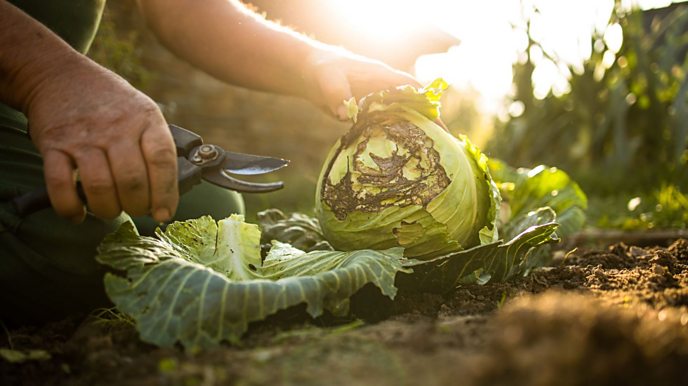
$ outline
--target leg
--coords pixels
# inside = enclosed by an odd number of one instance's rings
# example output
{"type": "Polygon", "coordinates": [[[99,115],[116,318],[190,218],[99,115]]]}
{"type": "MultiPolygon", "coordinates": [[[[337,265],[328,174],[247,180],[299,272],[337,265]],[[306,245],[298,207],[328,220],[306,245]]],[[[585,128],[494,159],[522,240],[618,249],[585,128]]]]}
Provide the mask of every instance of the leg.
{"type": "Polygon", "coordinates": [[[50,209],[43,210],[23,218],[17,216],[10,204],[11,197],[43,185],[42,160],[18,121],[10,127],[5,120],[0,128],[0,305],[0,319],[6,322],[37,322],[63,317],[68,314],[109,305],[102,286],[103,268],[94,259],[97,246],[105,235],[111,232],[128,217],[124,215],[113,221],[104,221],[89,215],[83,224],[76,225],[59,217],[50,209]]]}

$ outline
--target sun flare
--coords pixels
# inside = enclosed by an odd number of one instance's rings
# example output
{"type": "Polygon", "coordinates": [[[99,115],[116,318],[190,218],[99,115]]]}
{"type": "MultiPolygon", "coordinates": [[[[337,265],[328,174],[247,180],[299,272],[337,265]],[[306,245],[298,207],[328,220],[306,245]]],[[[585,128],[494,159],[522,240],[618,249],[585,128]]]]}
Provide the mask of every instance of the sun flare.
{"type": "MultiPolygon", "coordinates": [[[[578,69],[592,51],[591,34],[596,30],[604,34],[614,5],[614,0],[581,0],[574,5],[564,0],[487,0],[478,2],[462,0],[328,0],[349,27],[380,40],[391,39],[409,32],[413,27],[423,23],[433,25],[462,41],[446,52],[422,56],[416,61],[415,74],[421,82],[428,82],[437,77],[443,77],[456,88],[476,90],[481,97],[480,107],[487,113],[496,113],[504,109],[504,98],[512,91],[512,64],[521,59],[529,42],[524,19],[531,19],[531,36],[542,44],[544,51],[531,52],[537,67],[533,77],[536,97],[542,98],[550,92],[560,94],[568,91],[568,65],[578,69]],[[562,65],[556,66],[547,56],[557,58],[562,65]]],[[[634,6],[649,8],[670,4],[669,0],[624,0],[621,5],[627,8],[634,6]]],[[[607,43],[618,47],[621,43],[621,34],[617,27],[612,25],[610,33],[605,36],[607,43]]]]}

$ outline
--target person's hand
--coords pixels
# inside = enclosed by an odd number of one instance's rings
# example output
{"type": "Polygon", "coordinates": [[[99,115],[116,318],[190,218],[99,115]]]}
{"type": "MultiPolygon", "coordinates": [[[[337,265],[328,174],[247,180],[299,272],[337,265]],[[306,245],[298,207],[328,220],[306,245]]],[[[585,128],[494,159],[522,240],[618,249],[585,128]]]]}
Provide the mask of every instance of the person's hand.
{"type": "Polygon", "coordinates": [[[346,109],[343,102],[353,97],[359,98],[372,92],[407,84],[420,88],[420,83],[409,74],[395,69],[381,62],[353,54],[344,50],[323,50],[314,52],[307,60],[308,73],[312,76],[312,89],[309,95],[309,99],[341,120],[348,119],[346,109]]]}
{"type": "Polygon", "coordinates": [[[31,137],[44,159],[45,181],[52,206],[58,214],[75,222],[83,221],[86,209],[77,194],[75,181],[77,174],[87,198],[89,210],[99,218],[114,218],[123,211],[135,216],[149,214],[157,221],[167,221],[174,215],[178,201],[176,153],[171,134],[157,105],[148,97],[111,72],[84,58],[74,66],[59,68],[56,73],[46,77],[32,93],[27,109],[31,137]]]}

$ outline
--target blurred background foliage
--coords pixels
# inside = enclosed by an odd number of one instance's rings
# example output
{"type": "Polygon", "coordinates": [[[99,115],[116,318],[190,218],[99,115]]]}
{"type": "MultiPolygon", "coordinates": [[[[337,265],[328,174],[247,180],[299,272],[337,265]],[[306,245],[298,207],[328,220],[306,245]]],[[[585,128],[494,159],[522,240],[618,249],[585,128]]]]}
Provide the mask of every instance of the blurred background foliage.
{"type": "Polygon", "coordinates": [[[622,29],[623,41],[620,47],[612,47],[600,32],[592,35],[592,55],[583,64],[582,69],[564,65],[537,42],[530,37],[524,60],[514,65],[514,94],[511,101],[513,114],[506,122],[498,123],[487,147],[488,152],[512,165],[531,167],[540,164],[554,165],[568,171],[591,197],[591,213],[598,226],[631,229],[661,227],[686,227],[688,223],[688,102],[687,53],[688,47],[688,6],[681,3],[664,8],[646,11],[624,11],[618,1],[609,23],[622,29]],[[532,79],[535,68],[533,57],[536,52],[560,68],[568,67],[570,91],[561,95],[550,93],[540,100],[534,96],[532,79]]]}
{"type": "MultiPolygon", "coordinates": [[[[492,157],[499,158],[516,167],[555,166],[567,171],[589,195],[593,225],[634,229],[673,227],[684,228],[688,225],[688,80],[686,76],[688,69],[688,6],[678,3],[665,8],[646,11],[622,9],[618,0],[608,24],[622,31],[622,45],[613,47],[600,31],[592,35],[592,55],[579,67],[566,64],[532,37],[529,22],[525,22],[528,43],[521,60],[513,65],[513,93],[505,103],[511,115],[502,120],[481,112],[476,90],[450,88],[443,98],[443,120],[454,134],[467,134],[492,157]],[[536,60],[551,60],[568,75],[569,88],[567,92],[535,97],[533,81],[536,60]]],[[[159,103],[168,121],[196,131],[208,141],[232,150],[283,157],[292,160],[290,167],[270,178],[285,180],[285,190],[263,195],[246,195],[248,218],[267,207],[278,207],[286,211],[312,212],[316,180],[327,151],[350,125],[333,119],[305,101],[295,98],[256,92],[223,84],[178,59],[161,46],[147,29],[132,0],[108,1],[102,25],[89,55],[124,77],[159,103]]],[[[446,51],[456,40],[427,25],[414,26],[413,35],[401,35],[396,41],[384,40],[385,50],[379,48],[373,38],[364,39],[333,24],[336,15],[328,15],[319,1],[309,0],[276,2],[258,0],[250,2],[267,17],[322,40],[373,56],[397,67],[411,71],[414,60],[423,54],[446,51]],[[304,7],[311,7],[322,12],[298,12],[304,7]]]]}
{"type": "Polygon", "coordinates": [[[115,3],[111,2],[107,3],[107,8],[102,17],[97,36],[89,50],[89,57],[99,63],[104,65],[124,78],[135,87],[143,90],[151,79],[152,70],[143,65],[143,56],[144,48],[141,37],[142,20],[133,19],[123,16],[137,12],[134,0],[115,3]]]}

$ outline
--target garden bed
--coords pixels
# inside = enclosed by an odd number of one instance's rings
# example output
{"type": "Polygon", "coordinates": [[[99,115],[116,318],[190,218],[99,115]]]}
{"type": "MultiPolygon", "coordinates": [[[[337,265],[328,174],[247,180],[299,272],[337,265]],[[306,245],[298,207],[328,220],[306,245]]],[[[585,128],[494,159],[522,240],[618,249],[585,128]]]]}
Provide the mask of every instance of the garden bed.
{"type": "Polygon", "coordinates": [[[0,338],[3,356],[0,360],[0,384],[15,385],[311,385],[445,385],[452,384],[485,385],[499,384],[530,385],[639,385],[688,384],[688,241],[681,239],[666,247],[640,247],[617,244],[595,250],[558,251],[550,265],[536,270],[529,276],[505,283],[463,286],[447,294],[420,294],[400,293],[393,302],[381,299],[374,288],[365,288],[354,297],[352,319],[321,318],[312,321],[300,310],[285,312],[253,326],[240,344],[190,354],[176,348],[161,349],[141,342],[129,320],[107,312],[84,319],[76,317],[40,327],[7,330],[0,338]]]}

